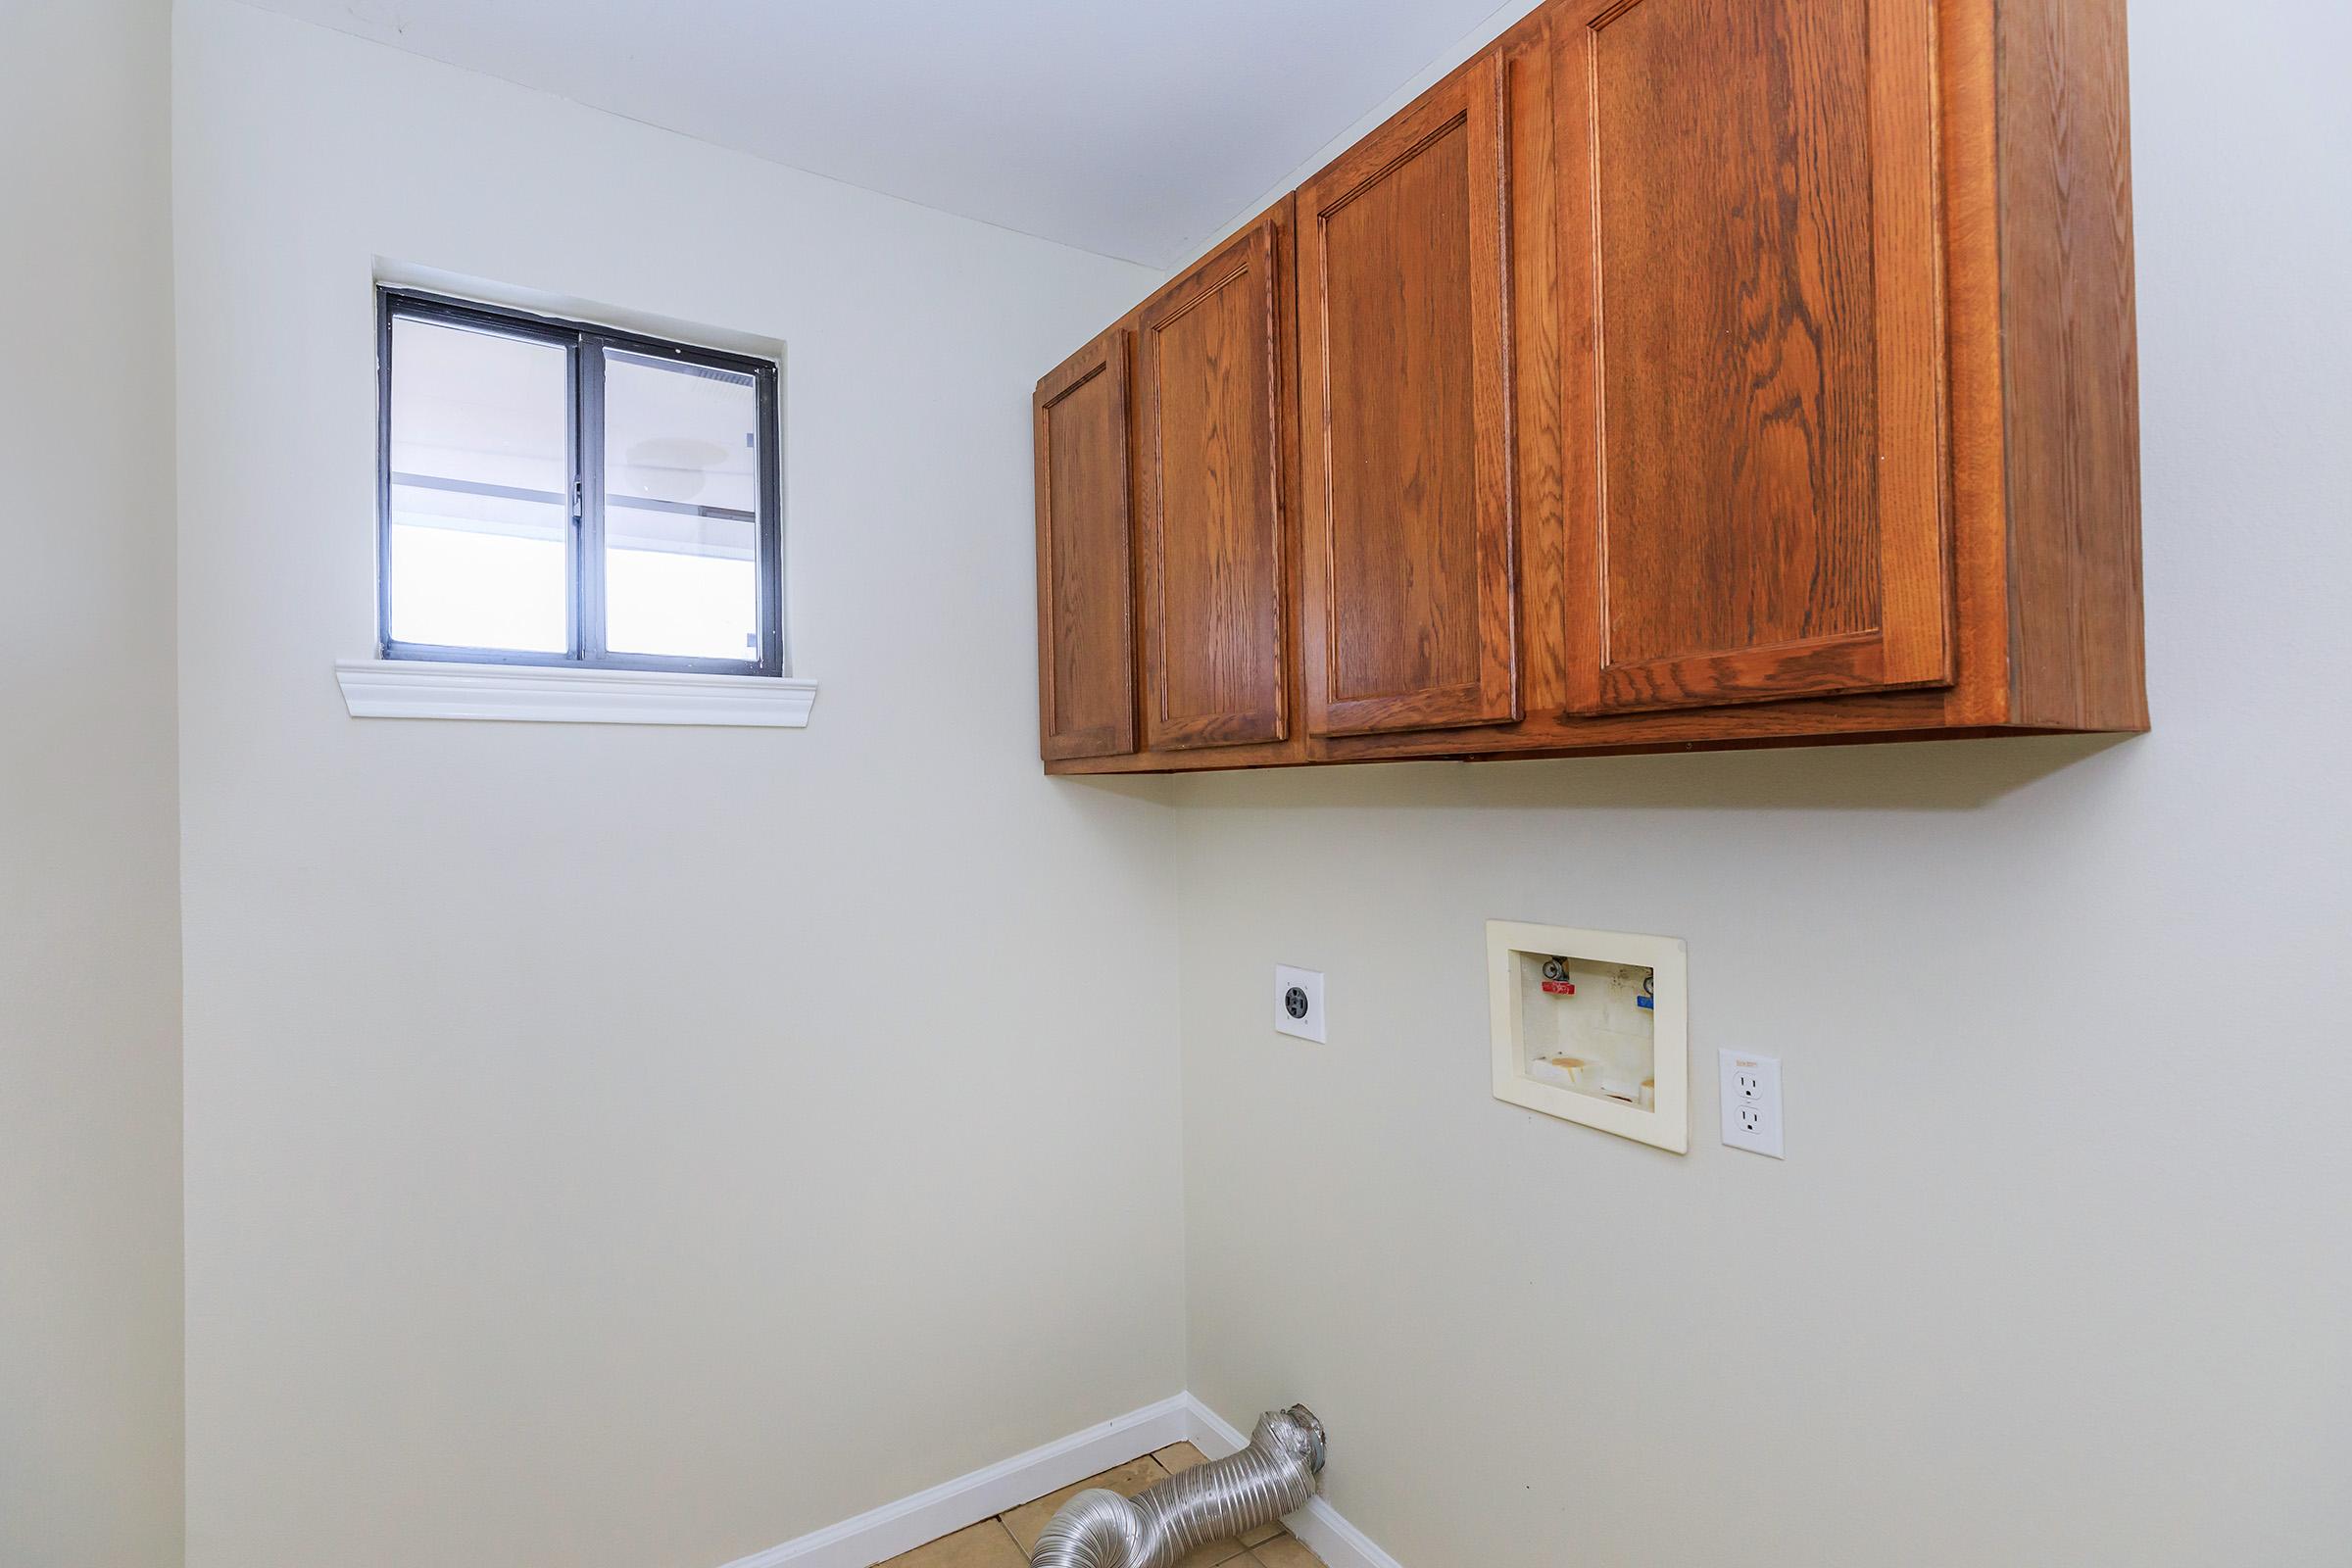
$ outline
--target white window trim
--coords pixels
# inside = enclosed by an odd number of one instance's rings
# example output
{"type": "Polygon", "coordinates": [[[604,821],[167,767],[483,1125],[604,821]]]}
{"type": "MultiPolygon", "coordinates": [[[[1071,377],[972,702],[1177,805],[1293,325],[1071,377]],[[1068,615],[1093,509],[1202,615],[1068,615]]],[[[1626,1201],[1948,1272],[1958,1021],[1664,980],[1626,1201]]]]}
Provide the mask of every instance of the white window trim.
{"type": "Polygon", "coordinates": [[[356,718],[411,718],[800,728],[808,725],[817,690],[814,681],[785,677],[403,660],[337,660],[335,673],[350,714],[356,718]]]}

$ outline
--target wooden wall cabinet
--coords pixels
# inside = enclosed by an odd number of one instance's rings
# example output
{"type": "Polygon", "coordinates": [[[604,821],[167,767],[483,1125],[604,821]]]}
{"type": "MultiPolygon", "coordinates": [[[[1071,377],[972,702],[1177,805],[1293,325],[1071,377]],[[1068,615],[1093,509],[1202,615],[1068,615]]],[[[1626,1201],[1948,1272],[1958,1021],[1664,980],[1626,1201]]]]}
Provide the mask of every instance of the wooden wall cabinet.
{"type": "Polygon", "coordinates": [[[1424,757],[1481,758],[2143,728],[2135,359],[2123,0],[1553,0],[1380,127],[1039,387],[1040,579],[1048,768],[1064,772],[1162,770],[1424,757]],[[1123,332],[1139,343],[1133,413],[1112,407],[1123,332]]]}
{"type": "Polygon", "coordinates": [[[1144,304],[1139,314],[1138,560],[1142,608],[1146,746],[1160,752],[1284,741],[1291,731],[1288,650],[1287,420],[1288,236],[1284,220],[1269,216],[1144,304]]]}

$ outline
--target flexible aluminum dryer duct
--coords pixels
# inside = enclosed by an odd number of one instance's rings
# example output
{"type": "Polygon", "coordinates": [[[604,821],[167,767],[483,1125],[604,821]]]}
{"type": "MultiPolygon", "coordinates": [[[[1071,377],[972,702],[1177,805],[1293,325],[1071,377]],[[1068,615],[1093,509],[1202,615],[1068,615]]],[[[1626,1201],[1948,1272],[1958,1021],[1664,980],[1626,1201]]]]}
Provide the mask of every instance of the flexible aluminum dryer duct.
{"type": "Polygon", "coordinates": [[[1249,1446],[1233,1455],[1196,1467],[1129,1498],[1100,1488],[1079,1494],[1047,1526],[1030,1557],[1032,1568],[1171,1568],[1194,1549],[1264,1526],[1304,1505],[1315,1493],[1325,1460],[1325,1436],[1320,1422],[1302,1406],[1261,1414],[1249,1446]]]}

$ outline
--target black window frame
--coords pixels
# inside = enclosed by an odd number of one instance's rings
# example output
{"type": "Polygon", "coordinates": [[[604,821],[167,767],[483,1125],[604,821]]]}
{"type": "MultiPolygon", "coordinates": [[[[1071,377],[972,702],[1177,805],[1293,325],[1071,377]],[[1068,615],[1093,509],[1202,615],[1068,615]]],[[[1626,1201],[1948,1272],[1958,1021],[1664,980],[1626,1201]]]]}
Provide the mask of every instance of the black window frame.
{"type": "MultiPolygon", "coordinates": [[[[376,375],[378,407],[376,624],[379,657],[390,660],[770,676],[785,674],[777,366],[773,361],[580,321],[391,285],[378,285],[376,375]],[[566,415],[570,495],[484,488],[484,492],[569,505],[566,538],[567,652],[517,650],[402,642],[391,637],[392,350],[394,321],[403,317],[564,348],[571,395],[566,415]],[[756,388],[759,451],[754,561],[759,612],[757,659],[735,660],[613,652],[606,647],[604,402],[606,350],[666,364],[687,364],[752,376],[756,388]]],[[[741,518],[741,511],[665,503],[689,514],[741,518]]]]}

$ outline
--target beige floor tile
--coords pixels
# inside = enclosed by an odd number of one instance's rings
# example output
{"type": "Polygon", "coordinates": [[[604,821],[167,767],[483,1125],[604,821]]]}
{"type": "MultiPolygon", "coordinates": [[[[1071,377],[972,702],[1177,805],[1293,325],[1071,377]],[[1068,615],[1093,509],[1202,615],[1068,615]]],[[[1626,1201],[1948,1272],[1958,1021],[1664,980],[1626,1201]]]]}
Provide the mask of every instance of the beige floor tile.
{"type": "Polygon", "coordinates": [[[1178,1561],[1177,1568],[1211,1568],[1218,1564],[1235,1563],[1238,1567],[1246,1560],[1248,1549],[1240,1539],[1230,1538],[1201,1546],[1178,1561]]]}
{"type": "Polygon", "coordinates": [[[1027,1554],[1001,1521],[993,1519],[956,1533],[892,1560],[881,1568],[1026,1568],[1027,1554]]]}
{"type": "Polygon", "coordinates": [[[1263,1568],[1323,1568],[1322,1561],[1294,1538],[1287,1535],[1257,1546],[1251,1554],[1251,1561],[1263,1568]]]}
{"type": "Polygon", "coordinates": [[[1033,1548],[1045,1526],[1067,1500],[1081,1491],[1100,1487],[1130,1496],[1166,1478],[1168,1472],[1153,1458],[1149,1455],[1004,1513],[1003,1519],[1024,1555],[1033,1548]]]}
{"type": "Polygon", "coordinates": [[[1206,1463],[1206,1457],[1192,1442],[1180,1442],[1154,1452],[1153,1456],[1171,1476],[1206,1463]]]}

